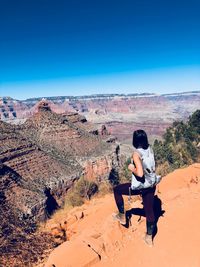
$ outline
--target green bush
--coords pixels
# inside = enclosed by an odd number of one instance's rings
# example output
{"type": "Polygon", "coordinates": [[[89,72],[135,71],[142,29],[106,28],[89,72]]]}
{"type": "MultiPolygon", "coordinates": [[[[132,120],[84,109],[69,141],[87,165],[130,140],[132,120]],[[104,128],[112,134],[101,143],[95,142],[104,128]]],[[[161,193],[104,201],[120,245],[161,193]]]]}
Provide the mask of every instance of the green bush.
{"type": "Polygon", "coordinates": [[[191,127],[195,129],[195,131],[199,136],[200,134],[200,110],[195,111],[189,118],[189,122],[188,123],[191,127]]]}
{"type": "Polygon", "coordinates": [[[198,159],[200,152],[198,146],[199,141],[200,143],[200,110],[195,111],[189,118],[188,122],[185,123],[181,121],[174,122],[172,126],[168,128],[163,136],[163,141],[155,140],[153,146],[156,161],[157,165],[164,166],[165,172],[168,167],[169,171],[182,166],[190,164],[198,159]]]}

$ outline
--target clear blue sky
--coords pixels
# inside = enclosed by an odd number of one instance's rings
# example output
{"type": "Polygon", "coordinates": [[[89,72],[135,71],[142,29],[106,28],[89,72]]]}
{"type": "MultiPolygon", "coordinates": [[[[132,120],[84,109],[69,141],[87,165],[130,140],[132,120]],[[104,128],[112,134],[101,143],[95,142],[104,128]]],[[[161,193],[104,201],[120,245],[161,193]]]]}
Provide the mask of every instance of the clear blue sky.
{"type": "Polygon", "coordinates": [[[96,93],[103,93],[166,92],[200,90],[200,0],[162,0],[43,0],[0,0],[0,95],[7,95],[19,99],[37,96],[70,95],[78,95],[96,93]]]}

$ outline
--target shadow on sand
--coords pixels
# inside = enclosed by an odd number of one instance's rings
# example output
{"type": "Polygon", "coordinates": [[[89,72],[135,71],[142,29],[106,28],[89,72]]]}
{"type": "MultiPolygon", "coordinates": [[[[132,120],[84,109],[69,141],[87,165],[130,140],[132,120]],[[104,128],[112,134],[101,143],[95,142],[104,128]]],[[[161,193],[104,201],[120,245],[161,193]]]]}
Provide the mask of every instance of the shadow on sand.
{"type": "MultiPolygon", "coordinates": [[[[153,234],[153,238],[155,237],[158,231],[157,224],[157,223],[159,219],[165,212],[165,210],[162,210],[162,202],[156,194],[154,197],[154,210],[156,226],[153,234]]],[[[128,229],[131,221],[131,217],[134,215],[140,216],[138,220],[139,222],[141,219],[141,217],[145,217],[145,212],[143,208],[133,208],[131,209],[126,211],[126,224],[124,226],[128,229]]]]}

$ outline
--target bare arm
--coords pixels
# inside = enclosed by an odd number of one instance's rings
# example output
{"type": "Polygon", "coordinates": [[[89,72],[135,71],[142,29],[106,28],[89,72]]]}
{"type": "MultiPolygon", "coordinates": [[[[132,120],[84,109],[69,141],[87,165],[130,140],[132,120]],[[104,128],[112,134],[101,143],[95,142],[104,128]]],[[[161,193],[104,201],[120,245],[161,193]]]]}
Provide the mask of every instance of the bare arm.
{"type": "Polygon", "coordinates": [[[134,153],[132,157],[132,159],[134,163],[134,164],[130,164],[128,165],[128,169],[136,175],[136,176],[143,177],[144,173],[143,174],[143,169],[140,157],[139,156],[137,153],[134,153]],[[135,164],[135,166],[133,165],[135,164]]]}

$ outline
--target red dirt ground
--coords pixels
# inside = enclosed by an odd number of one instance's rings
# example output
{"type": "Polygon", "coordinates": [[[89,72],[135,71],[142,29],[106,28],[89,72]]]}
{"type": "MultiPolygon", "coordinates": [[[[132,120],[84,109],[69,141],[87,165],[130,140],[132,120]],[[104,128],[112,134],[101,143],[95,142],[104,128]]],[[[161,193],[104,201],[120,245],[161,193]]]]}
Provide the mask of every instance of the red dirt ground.
{"type": "MultiPolygon", "coordinates": [[[[162,209],[166,212],[158,219],[158,232],[154,239],[154,244],[153,248],[148,247],[143,241],[143,237],[145,232],[145,219],[144,217],[138,222],[139,216],[135,215],[131,217],[132,224],[128,229],[113,220],[112,214],[116,209],[112,194],[104,196],[106,197],[93,199],[90,203],[84,205],[71,211],[66,219],[68,229],[67,233],[71,233],[70,240],[63,243],[52,252],[45,266],[52,267],[86,267],[90,266],[99,267],[161,267],[200,267],[200,164],[194,164],[186,168],[177,170],[165,177],[157,188],[156,194],[162,202],[162,209]],[[78,215],[83,211],[84,217],[78,215]]],[[[141,200],[135,200],[132,206],[142,208],[141,200]]]]}

